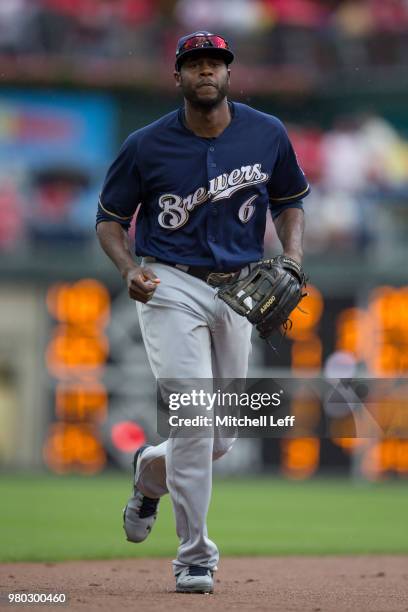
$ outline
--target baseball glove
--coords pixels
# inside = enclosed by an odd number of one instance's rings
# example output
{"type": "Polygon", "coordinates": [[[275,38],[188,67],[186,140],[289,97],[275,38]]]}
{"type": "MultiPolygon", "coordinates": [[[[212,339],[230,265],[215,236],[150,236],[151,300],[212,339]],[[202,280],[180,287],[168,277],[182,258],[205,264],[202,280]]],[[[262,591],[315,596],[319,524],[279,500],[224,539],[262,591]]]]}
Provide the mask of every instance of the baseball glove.
{"type": "Polygon", "coordinates": [[[247,276],[224,286],[218,291],[218,296],[230,306],[234,311],[248,319],[257,329],[261,337],[268,340],[274,331],[282,326],[286,327],[291,313],[305,295],[303,291],[306,285],[306,279],[302,267],[294,260],[284,255],[280,255],[274,258],[259,261],[247,276]]]}

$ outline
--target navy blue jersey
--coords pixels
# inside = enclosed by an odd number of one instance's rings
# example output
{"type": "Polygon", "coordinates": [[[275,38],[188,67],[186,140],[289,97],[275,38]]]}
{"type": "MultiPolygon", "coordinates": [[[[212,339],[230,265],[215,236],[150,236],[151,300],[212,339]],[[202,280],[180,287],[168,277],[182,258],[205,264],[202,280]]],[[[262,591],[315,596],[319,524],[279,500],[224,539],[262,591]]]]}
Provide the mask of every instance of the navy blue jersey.
{"type": "Polygon", "coordinates": [[[136,226],[136,254],[140,256],[148,255],[172,263],[203,266],[220,270],[232,270],[262,258],[265,227],[268,206],[274,218],[288,207],[302,208],[302,200],[309,192],[307,181],[298,163],[284,126],[277,118],[239,103],[230,103],[232,121],[219,137],[213,138],[198,137],[185,126],[183,108],[172,112],[153,123],[131,134],[121,148],[118,156],[109,169],[103,186],[96,221],[116,221],[127,229],[139,204],[136,226]]]}

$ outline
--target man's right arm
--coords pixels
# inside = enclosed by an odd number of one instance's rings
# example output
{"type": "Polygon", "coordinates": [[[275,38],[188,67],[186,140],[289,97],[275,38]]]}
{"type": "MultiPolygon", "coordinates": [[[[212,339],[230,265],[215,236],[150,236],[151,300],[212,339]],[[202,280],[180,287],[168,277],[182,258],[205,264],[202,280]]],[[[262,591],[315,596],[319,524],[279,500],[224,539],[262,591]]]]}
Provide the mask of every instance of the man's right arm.
{"type": "Polygon", "coordinates": [[[102,248],[118,269],[122,277],[125,281],[127,285],[129,297],[140,302],[145,303],[151,299],[160,281],[151,269],[137,265],[133,258],[129,245],[128,234],[126,230],[117,221],[100,221],[97,226],[97,235],[102,248]]]}

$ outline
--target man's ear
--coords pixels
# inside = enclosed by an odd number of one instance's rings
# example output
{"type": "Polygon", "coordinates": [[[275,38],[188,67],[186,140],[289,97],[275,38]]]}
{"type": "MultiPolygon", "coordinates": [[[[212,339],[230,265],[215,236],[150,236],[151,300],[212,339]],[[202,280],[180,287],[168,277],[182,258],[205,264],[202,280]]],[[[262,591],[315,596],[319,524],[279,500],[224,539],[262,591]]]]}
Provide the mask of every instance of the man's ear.
{"type": "Polygon", "coordinates": [[[179,73],[176,69],[174,72],[174,76],[176,87],[180,87],[181,83],[181,78],[180,71],[179,73]]]}

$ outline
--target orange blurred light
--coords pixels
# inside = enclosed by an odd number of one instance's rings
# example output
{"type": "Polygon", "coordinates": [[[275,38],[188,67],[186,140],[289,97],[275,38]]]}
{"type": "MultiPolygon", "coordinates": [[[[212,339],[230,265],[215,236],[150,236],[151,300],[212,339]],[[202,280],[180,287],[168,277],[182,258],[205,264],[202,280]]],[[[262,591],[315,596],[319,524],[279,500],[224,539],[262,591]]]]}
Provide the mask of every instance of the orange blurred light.
{"type": "Polygon", "coordinates": [[[345,351],[355,355],[359,359],[364,358],[370,351],[372,342],[374,341],[369,314],[362,309],[353,307],[343,310],[337,318],[336,325],[336,350],[345,351]]]}
{"type": "Polygon", "coordinates": [[[406,329],[407,321],[407,313],[408,299],[405,291],[390,287],[380,287],[373,291],[370,296],[370,302],[369,309],[372,315],[379,320],[384,328],[400,327],[402,323],[406,329]]]}
{"type": "Polygon", "coordinates": [[[395,472],[402,475],[408,474],[408,440],[404,439],[388,439],[374,444],[364,455],[362,466],[362,471],[367,478],[374,479],[380,478],[390,472],[395,472]]]}
{"type": "Polygon", "coordinates": [[[408,371],[408,287],[397,288],[385,286],[376,288],[370,295],[369,312],[372,320],[373,326],[377,333],[377,345],[368,358],[368,363],[374,374],[396,375],[408,371]]]}
{"type": "Polygon", "coordinates": [[[297,341],[293,343],[291,351],[291,361],[293,369],[319,369],[322,362],[322,344],[320,338],[314,335],[308,337],[306,341],[297,341]]]}
{"type": "Polygon", "coordinates": [[[329,424],[329,428],[330,436],[334,438],[346,440],[351,440],[356,435],[357,431],[357,425],[356,421],[357,417],[353,414],[348,414],[339,418],[335,418],[330,420],[329,424]]]}
{"type": "Polygon", "coordinates": [[[314,329],[320,320],[323,312],[323,308],[324,304],[322,295],[318,289],[312,285],[307,285],[307,291],[308,295],[301,301],[298,308],[297,308],[291,313],[290,318],[293,324],[291,329],[287,333],[289,338],[296,339],[303,339],[310,331],[314,329]]]}
{"type": "Polygon", "coordinates": [[[382,343],[372,355],[368,361],[370,368],[374,374],[396,374],[401,372],[401,356],[399,347],[392,344],[382,343]]]}
{"type": "Polygon", "coordinates": [[[321,402],[315,398],[306,396],[302,397],[297,395],[292,401],[290,414],[295,416],[295,427],[292,431],[294,435],[298,436],[303,434],[306,437],[311,434],[318,425],[321,417],[321,402]]]}
{"type": "Polygon", "coordinates": [[[49,343],[46,352],[46,362],[49,370],[58,376],[61,370],[72,368],[81,368],[85,369],[94,368],[98,368],[105,364],[108,354],[109,347],[107,338],[103,335],[91,329],[86,329],[61,325],[56,328],[53,337],[49,343]]]}
{"type": "Polygon", "coordinates": [[[49,312],[59,321],[73,325],[87,325],[91,324],[96,325],[103,326],[107,324],[109,320],[110,310],[110,296],[105,286],[101,283],[92,279],[83,279],[73,284],[59,283],[51,286],[47,294],[47,304],[49,312]]]}
{"type": "Polygon", "coordinates": [[[316,438],[299,438],[295,439],[283,439],[281,442],[282,457],[281,468],[286,477],[300,480],[309,478],[317,469],[319,464],[320,450],[320,440],[316,438]]]}
{"type": "Polygon", "coordinates": [[[397,441],[396,458],[396,466],[395,468],[398,473],[403,474],[408,474],[408,439],[401,439],[397,441]]]}
{"type": "Polygon", "coordinates": [[[108,397],[106,389],[103,385],[96,382],[87,385],[75,382],[70,384],[58,383],[56,390],[56,414],[59,419],[73,421],[82,421],[86,420],[102,422],[107,416],[108,397]]]}
{"type": "Polygon", "coordinates": [[[346,451],[349,452],[361,447],[366,443],[366,439],[353,437],[354,438],[348,437],[334,437],[330,439],[334,444],[346,451]]]}
{"type": "Polygon", "coordinates": [[[55,423],[50,426],[47,438],[43,448],[43,453],[44,459],[49,468],[53,471],[60,474],[71,472],[77,472],[87,474],[91,474],[96,473],[102,470],[106,463],[106,454],[94,428],[88,425],[78,424],[55,423]]]}

